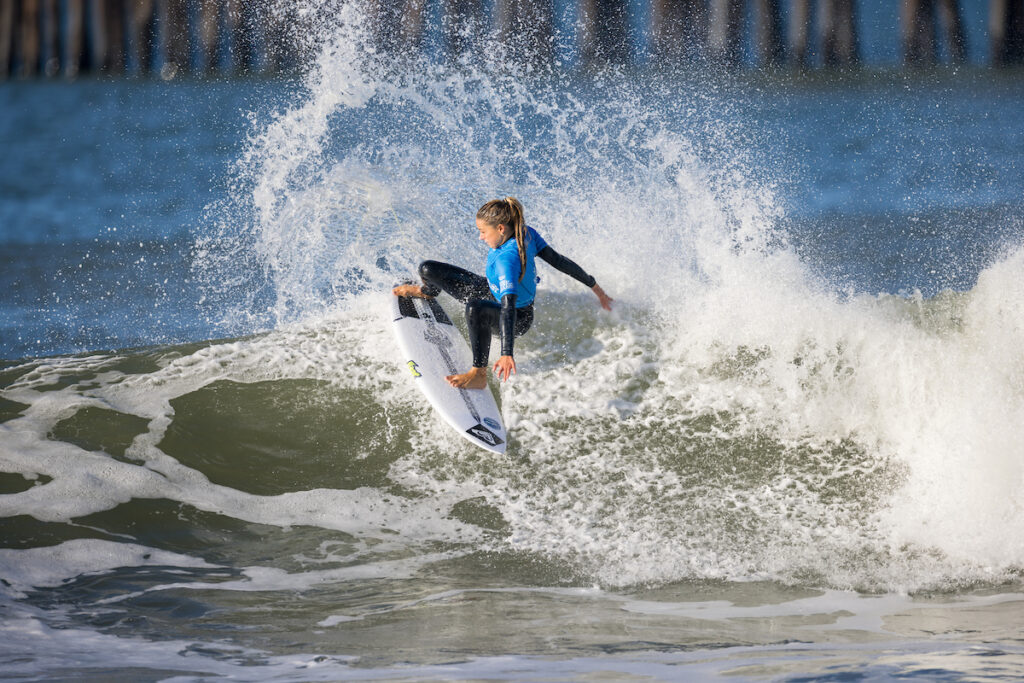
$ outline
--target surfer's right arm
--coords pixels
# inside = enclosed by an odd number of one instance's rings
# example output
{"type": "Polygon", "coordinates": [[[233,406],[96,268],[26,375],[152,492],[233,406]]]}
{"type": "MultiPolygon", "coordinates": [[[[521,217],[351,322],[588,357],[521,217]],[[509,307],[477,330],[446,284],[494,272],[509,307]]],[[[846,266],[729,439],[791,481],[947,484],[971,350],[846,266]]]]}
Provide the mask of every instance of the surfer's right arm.
{"type": "Polygon", "coordinates": [[[557,270],[570,276],[591,289],[598,298],[601,306],[606,310],[611,310],[612,300],[597,283],[595,278],[584,271],[580,266],[570,259],[558,253],[550,245],[546,245],[536,254],[542,259],[557,270]]]}
{"type": "Polygon", "coordinates": [[[499,380],[504,381],[510,378],[512,374],[516,374],[516,366],[513,355],[515,320],[516,322],[515,294],[507,294],[502,297],[499,324],[499,328],[501,344],[501,355],[492,368],[499,380]]]}

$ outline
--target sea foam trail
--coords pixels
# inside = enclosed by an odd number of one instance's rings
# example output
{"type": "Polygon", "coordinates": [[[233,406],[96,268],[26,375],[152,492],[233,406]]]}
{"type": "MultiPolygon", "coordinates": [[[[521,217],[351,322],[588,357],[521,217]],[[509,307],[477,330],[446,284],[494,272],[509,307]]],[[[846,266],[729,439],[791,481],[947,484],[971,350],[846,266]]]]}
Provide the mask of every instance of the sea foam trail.
{"type": "MultiPolygon", "coordinates": [[[[211,481],[202,471],[184,464],[165,452],[169,429],[179,416],[174,407],[176,401],[218,384],[260,384],[302,379],[324,380],[337,390],[373,385],[383,401],[399,367],[381,367],[380,340],[365,334],[365,320],[350,309],[346,333],[322,321],[316,329],[294,328],[243,341],[215,343],[181,354],[156,352],[156,367],[146,372],[124,372],[134,359],[114,356],[54,359],[14,369],[21,374],[4,388],[4,397],[28,406],[19,416],[0,424],[0,458],[5,472],[46,479],[46,483],[0,497],[0,513],[5,517],[29,515],[42,522],[68,522],[114,508],[135,499],[166,499],[249,522],[283,527],[309,525],[370,539],[399,532],[405,541],[472,540],[476,529],[448,516],[446,511],[460,499],[410,500],[370,486],[344,490],[314,487],[272,495],[257,495],[211,481]],[[87,409],[144,419],[145,427],[118,458],[52,437],[63,422],[87,409]],[[362,328],[363,334],[347,337],[362,328]]],[[[357,460],[360,444],[344,454],[357,460]]],[[[219,424],[218,429],[231,429],[231,424],[219,424]]]]}

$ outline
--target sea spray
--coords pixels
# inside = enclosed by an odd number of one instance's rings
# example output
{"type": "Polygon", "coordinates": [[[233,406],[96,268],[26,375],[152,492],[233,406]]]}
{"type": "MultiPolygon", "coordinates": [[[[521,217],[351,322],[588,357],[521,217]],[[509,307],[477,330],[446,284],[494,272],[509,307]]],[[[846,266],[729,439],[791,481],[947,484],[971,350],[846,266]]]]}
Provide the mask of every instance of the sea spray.
{"type": "MultiPolygon", "coordinates": [[[[1016,364],[992,365],[971,324],[999,324],[979,314],[922,326],[871,295],[845,296],[799,261],[780,225],[787,211],[775,196],[772,165],[750,148],[742,110],[721,84],[637,81],[613,70],[582,78],[491,60],[443,65],[405,55],[397,59],[367,49],[364,17],[351,7],[341,18],[302,85],[303,96],[255,135],[238,171],[247,199],[231,207],[242,213],[222,222],[270,276],[278,324],[305,323],[383,292],[427,257],[478,269],[484,255],[470,228],[475,207],[491,196],[514,194],[525,201],[528,219],[557,248],[582,263],[619,301],[613,316],[598,315],[586,294],[573,294],[573,283],[542,271],[539,321],[516,348],[524,372],[500,392],[519,460],[502,467],[452,450],[452,443],[433,428],[421,434],[391,472],[396,481],[437,494],[481,493],[509,527],[488,546],[555,558],[607,584],[662,583],[691,578],[768,578],[870,589],[910,589],[1013,574],[1023,551],[1000,540],[1000,525],[1013,523],[1020,484],[1014,452],[1021,397],[1007,376],[1016,364]],[[947,476],[960,482],[960,494],[943,482],[947,476]]],[[[984,283],[1006,264],[986,273],[971,301],[987,296],[984,283]]],[[[983,338],[1016,337],[1012,324],[983,338]]]]}
{"type": "MultiPolygon", "coordinates": [[[[414,270],[417,261],[429,255],[472,267],[477,260],[465,239],[475,208],[490,195],[518,194],[528,203],[529,218],[579,259],[604,259],[603,244],[617,243],[618,271],[630,274],[614,282],[622,296],[691,275],[704,265],[695,265],[698,239],[708,248],[761,248],[773,234],[772,201],[767,185],[750,184],[751,161],[733,141],[739,127],[727,97],[716,97],[716,85],[692,84],[681,91],[676,83],[634,83],[614,71],[583,81],[561,71],[534,68],[495,57],[476,63],[436,64],[426,56],[386,55],[370,49],[365,19],[354,2],[343,11],[297,92],[297,103],[259,124],[239,165],[231,201],[210,208],[211,237],[205,237],[197,263],[210,290],[223,290],[225,279],[266,276],[275,320],[286,322],[317,315],[364,288],[384,286],[414,270]],[[643,239],[633,240],[621,230],[626,223],[643,239]]],[[[243,292],[239,306],[253,308],[252,289],[260,290],[263,282],[243,292]]]]}

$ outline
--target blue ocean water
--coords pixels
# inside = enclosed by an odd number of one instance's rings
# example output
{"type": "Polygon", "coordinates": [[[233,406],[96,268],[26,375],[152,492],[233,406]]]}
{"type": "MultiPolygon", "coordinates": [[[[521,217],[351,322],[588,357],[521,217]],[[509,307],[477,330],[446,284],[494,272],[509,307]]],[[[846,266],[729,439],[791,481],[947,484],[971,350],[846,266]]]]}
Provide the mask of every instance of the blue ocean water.
{"type": "Polygon", "coordinates": [[[248,135],[250,113],[264,111],[290,92],[287,84],[260,81],[176,82],[82,80],[74,83],[14,82],[1,89],[3,120],[2,201],[0,205],[0,245],[4,260],[3,356],[7,358],[208,338],[212,330],[189,283],[191,251],[195,233],[202,228],[204,208],[228,191],[231,167],[248,135]]]}
{"type": "Polygon", "coordinates": [[[847,74],[657,74],[646,70],[534,73],[492,59],[453,65],[394,61],[365,49],[360,19],[350,8],[302,77],[278,80],[17,82],[0,92],[0,511],[0,676],[12,679],[215,680],[712,678],[747,680],[1016,680],[1021,676],[1023,453],[1023,307],[1024,78],[974,67],[904,73],[875,68],[847,74]],[[479,203],[509,193],[523,199],[531,225],[596,276],[617,303],[609,316],[575,283],[543,269],[535,326],[516,346],[519,375],[494,389],[511,434],[507,459],[494,459],[450,432],[423,403],[398,356],[383,306],[389,286],[428,256],[478,268],[484,257],[472,220],[479,203]]]}

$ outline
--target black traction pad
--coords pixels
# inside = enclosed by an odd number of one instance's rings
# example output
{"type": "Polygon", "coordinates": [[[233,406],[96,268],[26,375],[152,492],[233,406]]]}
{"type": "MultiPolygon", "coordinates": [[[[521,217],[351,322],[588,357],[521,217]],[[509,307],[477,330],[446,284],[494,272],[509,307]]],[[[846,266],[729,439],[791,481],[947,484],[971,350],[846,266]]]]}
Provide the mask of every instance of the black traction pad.
{"type": "MultiPolygon", "coordinates": [[[[436,322],[440,324],[449,325],[453,325],[452,321],[444,310],[435,298],[424,299],[431,311],[436,322]]],[[[398,297],[398,302],[399,312],[402,317],[416,318],[420,318],[412,298],[410,297],[398,297]]]]}

